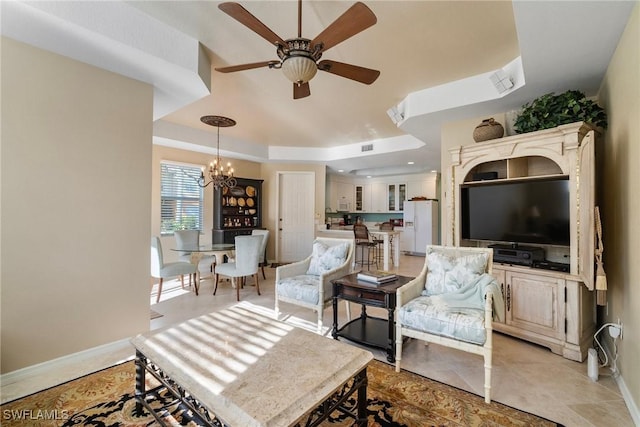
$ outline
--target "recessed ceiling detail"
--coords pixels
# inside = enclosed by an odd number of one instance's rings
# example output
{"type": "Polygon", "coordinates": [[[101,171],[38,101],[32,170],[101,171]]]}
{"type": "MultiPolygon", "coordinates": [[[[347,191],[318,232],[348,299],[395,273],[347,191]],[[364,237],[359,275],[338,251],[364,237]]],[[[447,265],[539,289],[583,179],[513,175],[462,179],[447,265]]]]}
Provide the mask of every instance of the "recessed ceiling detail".
{"type": "MultiPolygon", "coordinates": [[[[219,1],[167,1],[49,2],[0,1],[2,35],[153,85],[154,93],[154,142],[205,153],[212,153],[211,134],[195,118],[214,112],[224,112],[243,125],[233,129],[221,144],[220,151],[225,157],[270,162],[322,162],[333,170],[342,169],[351,174],[388,174],[408,165],[427,171],[440,169],[441,124],[508,112],[545,93],[576,89],[590,96],[596,95],[618,41],[637,1],[510,2],[506,1],[459,2],[401,1],[366,1],[379,22],[331,49],[331,59],[359,64],[375,64],[381,73],[373,86],[354,84],[348,79],[313,78],[314,96],[299,102],[291,100],[291,82],[266,67],[237,75],[212,72],[211,64],[247,64],[265,51],[264,41],[218,10],[219,1]],[[490,79],[502,71],[514,86],[500,93],[490,79]],[[598,31],[585,30],[585,22],[607,23],[598,31]],[[374,152],[361,152],[361,145],[374,144],[374,152]]],[[[295,20],[290,19],[295,1],[264,0],[247,2],[252,12],[277,34],[295,34],[295,20]]],[[[305,34],[320,34],[345,12],[345,1],[303,1],[305,34]]]]}
{"type": "Polygon", "coordinates": [[[330,73],[366,84],[372,84],[380,75],[379,71],[349,64],[328,60],[319,61],[324,52],[340,43],[374,25],[377,21],[375,14],[363,3],[357,2],[312,40],[302,37],[302,0],[298,0],[298,34],[296,38],[284,40],[238,3],[226,2],[219,5],[218,8],[277,47],[276,53],[280,61],[268,61],[225,67],[217,67],[216,71],[227,73],[265,67],[272,69],[281,69],[283,73],[293,84],[293,99],[305,98],[310,95],[310,87],[309,82],[316,74],[318,70],[330,73]]]}

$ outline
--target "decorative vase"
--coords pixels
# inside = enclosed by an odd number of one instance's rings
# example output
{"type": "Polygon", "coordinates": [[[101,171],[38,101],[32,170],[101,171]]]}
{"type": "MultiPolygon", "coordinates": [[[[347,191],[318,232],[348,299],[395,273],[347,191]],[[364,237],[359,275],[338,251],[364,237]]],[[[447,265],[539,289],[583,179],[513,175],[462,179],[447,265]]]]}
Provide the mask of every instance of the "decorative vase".
{"type": "Polygon", "coordinates": [[[482,121],[482,123],[475,128],[473,134],[473,138],[475,142],[480,142],[498,138],[502,138],[504,135],[504,129],[502,125],[493,118],[489,118],[482,121]]]}

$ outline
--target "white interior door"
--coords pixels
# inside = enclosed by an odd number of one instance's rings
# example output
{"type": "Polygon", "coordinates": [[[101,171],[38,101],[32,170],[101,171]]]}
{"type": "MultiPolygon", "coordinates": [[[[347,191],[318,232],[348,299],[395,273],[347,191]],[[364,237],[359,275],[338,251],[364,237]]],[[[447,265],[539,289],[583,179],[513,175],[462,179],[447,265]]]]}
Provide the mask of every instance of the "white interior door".
{"type": "Polygon", "coordinates": [[[315,233],[314,228],[315,196],[315,172],[278,172],[278,213],[277,244],[278,262],[294,262],[305,258],[310,254],[315,233]]]}

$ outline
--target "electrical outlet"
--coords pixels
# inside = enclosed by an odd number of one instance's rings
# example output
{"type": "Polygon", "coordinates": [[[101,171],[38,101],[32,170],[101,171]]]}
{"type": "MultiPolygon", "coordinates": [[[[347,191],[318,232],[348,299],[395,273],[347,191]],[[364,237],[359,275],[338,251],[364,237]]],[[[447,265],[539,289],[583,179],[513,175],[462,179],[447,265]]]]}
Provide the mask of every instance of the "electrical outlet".
{"type": "Polygon", "coordinates": [[[610,324],[608,327],[609,334],[612,338],[616,339],[618,338],[622,339],[623,325],[619,318],[618,319],[617,324],[610,324]]]}

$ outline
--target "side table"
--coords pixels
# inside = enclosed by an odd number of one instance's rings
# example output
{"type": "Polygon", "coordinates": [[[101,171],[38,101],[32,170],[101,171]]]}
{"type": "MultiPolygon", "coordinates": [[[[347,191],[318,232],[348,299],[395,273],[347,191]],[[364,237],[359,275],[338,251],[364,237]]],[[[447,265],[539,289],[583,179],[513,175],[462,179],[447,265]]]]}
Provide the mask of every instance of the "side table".
{"type": "Polygon", "coordinates": [[[414,278],[399,275],[396,280],[383,284],[379,284],[358,280],[356,272],[332,281],[333,289],[333,319],[332,336],[335,340],[341,337],[362,344],[386,350],[387,354],[387,361],[395,363],[395,324],[394,320],[396,303],[396,290],[414,278]],[[356,303],[362,306],[361,316],[350,321],[340,328],[338,324],[338,303],[340,299],[356,303]],[[369,316],[366,311],[366,306],[385,308],[388,312],[387,319],[369,316]]]}

